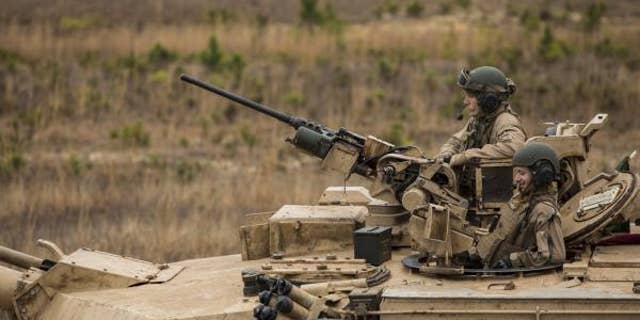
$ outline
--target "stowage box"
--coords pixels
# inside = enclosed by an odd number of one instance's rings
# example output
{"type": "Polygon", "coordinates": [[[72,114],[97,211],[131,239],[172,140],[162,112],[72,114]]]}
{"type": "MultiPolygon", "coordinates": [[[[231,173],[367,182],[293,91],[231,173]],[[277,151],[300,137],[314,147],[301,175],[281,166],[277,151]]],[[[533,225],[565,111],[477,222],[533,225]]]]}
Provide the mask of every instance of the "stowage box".
{"type": "Polygon", "coordinates": [[[367,226],[354,231],[354,254],[355,258],[364,259],[369,263],[377,266],[386,261],[391,259],[391,227],[387,226],[367,226]]]}

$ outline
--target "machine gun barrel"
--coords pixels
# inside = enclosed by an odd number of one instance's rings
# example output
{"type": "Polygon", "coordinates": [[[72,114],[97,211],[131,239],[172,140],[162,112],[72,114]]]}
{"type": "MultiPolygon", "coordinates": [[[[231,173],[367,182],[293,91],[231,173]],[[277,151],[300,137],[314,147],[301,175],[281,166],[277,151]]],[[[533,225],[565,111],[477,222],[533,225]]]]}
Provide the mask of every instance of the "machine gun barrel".
{"type": "Polygon", "coordinates": [[[46,271],[56,263],[47,259],[43,259],[18,251],[2,246],[0,246],[0,261],[22,268],[27,269],[34,267],[46,271]]]}
{"type": "Polygon", "coordinates": [[[219,95],[252,109],[290,125],[296,129],[305,123],[304,119],[299,118],[273,109],[264,105],[230,92],[211,84],[192,77],[186,74],[181,74],[179,78],[183,81],[219,95]]]}
{"type": "Polygon", "coordinates": [[[376,176],[375,160],[386,153],[397,151],[393,145],[373,137],[367,137],[343,128],[336,130],[331,129],[320,123],[313,122],[301,117],[293,116],[266,106],[185,74],[181,74],[180,79],[188,83],[209,91],[276,119],[289,125],[296,130],[295,137],[286,140],[304,151],[323,160],[323,166],[343,173],[347,176],[354,173],[367,177],[376,176]],[[329,156],[330,150],[334,151],[333,156],[329,156]]]}

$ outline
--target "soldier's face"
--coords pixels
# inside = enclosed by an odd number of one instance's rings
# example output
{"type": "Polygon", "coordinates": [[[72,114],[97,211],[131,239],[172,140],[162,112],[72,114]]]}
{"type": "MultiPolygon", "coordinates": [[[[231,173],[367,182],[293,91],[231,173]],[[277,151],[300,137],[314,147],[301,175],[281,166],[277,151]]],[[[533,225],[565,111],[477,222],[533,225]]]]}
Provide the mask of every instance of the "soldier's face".
{"type": "Polygon", "coordinates": [[[479,111],[478,102],[476,97],[470,94],[465,91],[464,94],[464,102],[465,108],[467,112],[470,116],[477,116],[479,111]]]}
{"type": "Polygon", "coordinates": [[[532,172],[528,168],[517,166],[513,168],[513,183],[517,190],[521,192],[525,191],[531,183],[532,179],[532,172]]]}

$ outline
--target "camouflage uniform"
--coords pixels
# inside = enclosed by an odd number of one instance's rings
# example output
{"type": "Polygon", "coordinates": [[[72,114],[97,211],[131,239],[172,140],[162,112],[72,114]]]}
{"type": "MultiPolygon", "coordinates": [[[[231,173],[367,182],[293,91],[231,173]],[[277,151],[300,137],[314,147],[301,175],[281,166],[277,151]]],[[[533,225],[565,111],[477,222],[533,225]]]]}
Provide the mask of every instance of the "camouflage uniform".
{"type": "Polygon", "coordinates": [[[550,264],[562,263],[565,259],[565,248],[559,213],[557,205],[557,194],[553,185],[544,190],[535,192],[525,196],[516,193],[510,204],[517,218],[517,223],[511,233],[500,243],[494,255],[494,262],[501,259],[508,259],[512,267],[538,267],[550,264]]]}
{"type": "Polygon", "coordinates": [[[454,134],[442,147],[436,158],[449,163],[453,167],[463,165],[474,159],[504,159],[512,157],[516,150],[520,148],[527,138],[519,118],[511,109],[507,101],[516,91],[516,85],[511,79],[506,77],[502,71],[492,66],[482,66],[469,71],[463,68],[458,76],[457,85],[464,90],[466,95],[475,97],[477,106],[477,114],[473,114],[462,130],[454,134]]]}
{"type": "Polygon", "coordinates": [[[453,166],[463,165],[473,159],[500,159],[511,158],[515,152],[523,145],[527,138],[526,134],[523,128],[518,115],[512,111],[509,105],[505,102],[494,112],[488,115],[480,115],[476,117],[471,117],[462,129],[454,134],[441,148],[438,158],[451,158],[450,164],[453,166]]]}

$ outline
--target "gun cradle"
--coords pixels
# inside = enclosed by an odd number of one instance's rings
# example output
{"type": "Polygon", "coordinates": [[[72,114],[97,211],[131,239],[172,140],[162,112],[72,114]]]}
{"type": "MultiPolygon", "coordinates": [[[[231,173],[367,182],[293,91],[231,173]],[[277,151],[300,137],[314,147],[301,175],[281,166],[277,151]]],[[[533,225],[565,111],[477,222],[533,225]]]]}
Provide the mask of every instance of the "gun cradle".
{"type": "Polygon", "coordinates": [[[336,171],[342,174],[347,178],[354,172],[363,176],[363,177],[370,178],[376,175],[375,170],[370,166],[369,162],[374,163],[369,160],[378,158],[390,152],[394,146],[387,142],[379,139],[373,136],[367,136],[365,141],[362,147],[357,146],[337,140],[333,142],[329,150],[324,157],[321,165],[323,169],[328,169],[336,171]]]}
{"type": "Polygon", "coordinates": [[[332,146],[322,161],[321,165],[322,169],[328,169],[336,171],[342,174],[347,178],[351,173],[359,157],[359,150],[354,146],[338,142],[332,146]]]}

